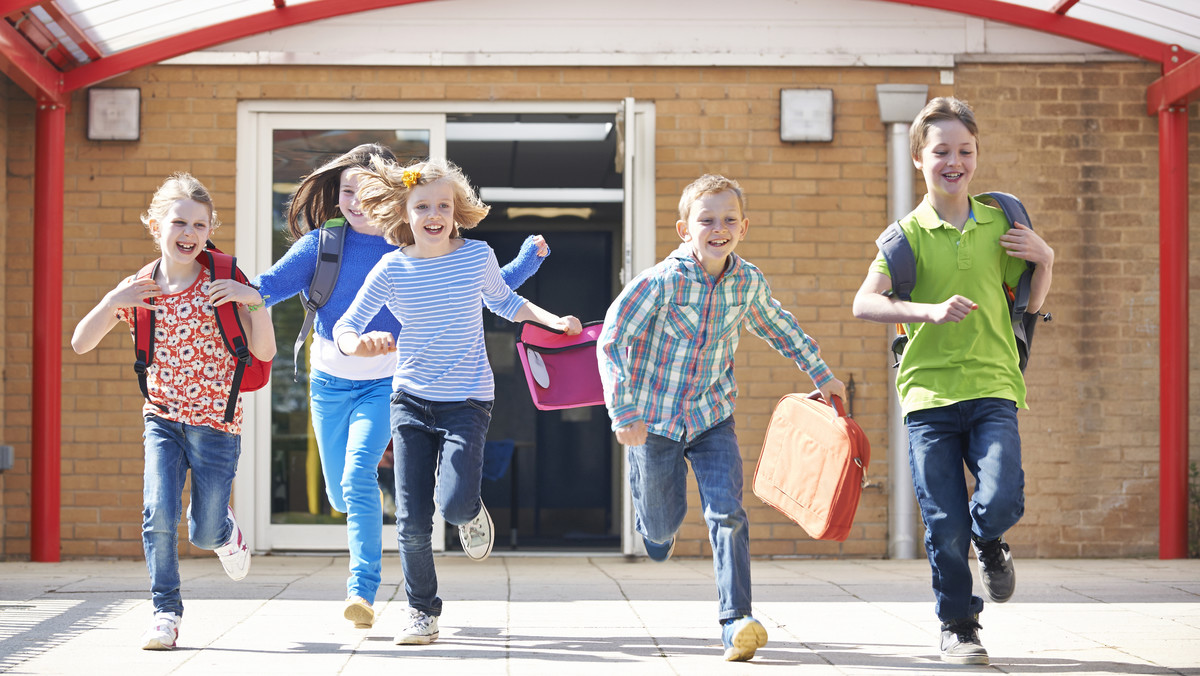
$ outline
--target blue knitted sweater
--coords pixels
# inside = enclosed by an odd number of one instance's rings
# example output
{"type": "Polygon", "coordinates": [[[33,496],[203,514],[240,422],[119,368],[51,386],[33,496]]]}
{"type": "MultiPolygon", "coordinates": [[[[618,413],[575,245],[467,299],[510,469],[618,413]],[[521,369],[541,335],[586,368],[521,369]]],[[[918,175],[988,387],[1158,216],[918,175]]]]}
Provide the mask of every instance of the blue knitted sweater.
{"type": "MultiPolygon", "coordinates": [[[[384,255],[397,249],[381,236],[358,233],[347,225],[341,265],[337,282],[326,304],[318,310],[314,325],[315,333],[332,341],[332,328],[348,308],[365,281],[367,274],[384,255]]],[[[252,284],[257,286],[267,305],[271,306],[307,290],[315,271],[319,241],[319,231],[313,230],[300,237],[272,267],[252,280],[252,284]]],[[[504,280],[511,289],[516,289],[536,272],[544,259],[539,256],[531,235],[523,244],[516,258],[500,271],[504,280]]],[[[400,322],[384,307],[369,323],[364,332],[377,331],[389,331],[394,337],[399,335],[400,322]]]]}

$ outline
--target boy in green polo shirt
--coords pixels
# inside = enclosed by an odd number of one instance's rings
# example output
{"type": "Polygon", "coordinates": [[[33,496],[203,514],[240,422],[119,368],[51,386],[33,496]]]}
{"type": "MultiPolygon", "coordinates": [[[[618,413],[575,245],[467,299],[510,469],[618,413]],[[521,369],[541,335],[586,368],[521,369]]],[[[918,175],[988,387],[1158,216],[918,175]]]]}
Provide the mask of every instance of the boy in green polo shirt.
{"type": "Polygon", "coordinates": [[[882,254],[877,256],[854,300],[853,315],[869,321],[906,324],[909,340],[900,362],[897,384],[909,437],[909,457],[915,490],[926,529],[925,544],[932,570],[937,617],[942,621],[940,649],[943,661],[959,664],[988,664],[988,657],[977,636],[983,600],[972,594],[972,579],[968,559],[972,543],[979,559],[984,592],[994,603],[1009,600],[1015,587],[1015,573],[1004,533],[1017,522],[1024,512],[1023,480],[1016,408],[1026,408],[1026,392],[1002,281],[1014,286],[1029,262],[1035,264],[1028,310],[1035,313],[1043,304],[1051,283],[1054,252],[1033,230],[1020,223],[1010,225],[1001,211],[972,199],[968,190],[977,164],[978,130],[971,107],[954,98],[933,98],[917,116],[910,130],[911,158],[926,181],[927,193],[921,204],[899,222],[916,258],[916,282],[909,302],[893,298],[891,278],[882,254]],[[974,493],[968,496],[964,465],[977,481],[974,493]]]}

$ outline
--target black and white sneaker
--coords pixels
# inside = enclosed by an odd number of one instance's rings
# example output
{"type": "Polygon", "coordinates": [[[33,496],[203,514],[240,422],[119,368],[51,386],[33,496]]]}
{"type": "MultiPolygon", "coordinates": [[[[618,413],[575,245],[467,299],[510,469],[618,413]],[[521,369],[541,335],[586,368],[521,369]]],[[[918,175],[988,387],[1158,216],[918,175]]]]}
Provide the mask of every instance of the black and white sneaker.
{"type": "Polygon", "coordinates": [[[982,645],[978,636],[978,631],[981,627],[975,619],[970,618],[941,623],[941,631],[940,650],[942,661],[953,664],[970,665],[989,665],[989,660],[987,652],[982,645]]]}
{"type": "Polygon", "coordinates": [[[973,545],[980,567],[982,585],[986,595],[993,602],[1002,603],[1010,599],[1015,591],[1015,570],[1009,546],[1002,537],[988,541],[982,541],[973,538],[973,545]]]}

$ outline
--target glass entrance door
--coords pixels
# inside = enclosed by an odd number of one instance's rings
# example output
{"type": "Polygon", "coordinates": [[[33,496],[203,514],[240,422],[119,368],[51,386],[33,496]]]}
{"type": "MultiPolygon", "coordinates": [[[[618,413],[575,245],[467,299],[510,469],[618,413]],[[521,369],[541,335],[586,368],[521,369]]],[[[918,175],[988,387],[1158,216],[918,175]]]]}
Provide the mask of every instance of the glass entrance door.
{"type": "MultiPolygon", "coordinates": [[[[260,493],[265,489],[268,515],[265,542],[256,542],[256,549],[287,550],[342,550],[346,549],[345,515],[330,507],[309,410],[307,348],[298,355],[300,362],[293,379],[293,346],[305,314],[299,296],[276,304],[272,309],[278,351],[271,378],[269,411],[256,411],[255,420],[259,427],[268,419],[269,454],[258,465],[263,476],[258,477],[260,493]]],[[[292,244],[285,224],[288,202],[302,178],[331,159],[363,143],[378,143],[392,149],[401,163],[431,156],[445,156],[444,115],[268,114],[258,121],[259,159],[257,174],[264,180],[257,205],[258,223],[270,222],[269,263],[255,268],[256,273],[280,258],[292,244]]],[[[396,549],[394,487],[390,449],[381,462],[379,480],[384,513],[382,524],[384,548],[396,549]]],[[[264,501],[258,498],[259,514],[264,501]]]]}

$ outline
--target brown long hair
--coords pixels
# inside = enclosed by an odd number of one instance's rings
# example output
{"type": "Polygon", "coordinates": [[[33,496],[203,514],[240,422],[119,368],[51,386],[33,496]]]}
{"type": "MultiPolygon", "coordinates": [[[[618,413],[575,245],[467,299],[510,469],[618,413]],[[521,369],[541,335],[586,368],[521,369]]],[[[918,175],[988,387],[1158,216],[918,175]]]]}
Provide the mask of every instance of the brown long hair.
{"type": "Polygon", "coordinates": [[[325,221],[342,215],[338,206],[341,173],[348,168],[369,168],[372,157],[379,157],[390,162],[395,162],[396,158],[392,150],[378,143],[366,143],[358,146],[323,165],[303,178],[289,202],[287,208],[287,229],[293,240],[299,239],[304,233],[320,227],[325,221]]]}

